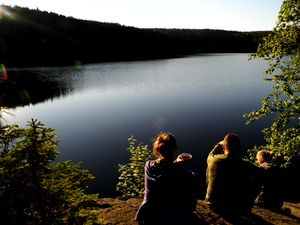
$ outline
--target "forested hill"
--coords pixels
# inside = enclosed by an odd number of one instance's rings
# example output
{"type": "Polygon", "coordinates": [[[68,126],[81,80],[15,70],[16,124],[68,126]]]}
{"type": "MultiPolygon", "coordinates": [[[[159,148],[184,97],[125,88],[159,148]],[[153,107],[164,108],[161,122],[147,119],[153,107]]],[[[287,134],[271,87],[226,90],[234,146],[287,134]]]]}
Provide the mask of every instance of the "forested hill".
{"type": "Polygon", "coordinates": [[[260,38],[268,33],[266,32],[243,32],[216,30],[172,29],[141,29],[123,26],[119,24],[81,20],[52,13],[36,10],[31,10],[26,8],[1,6],[0,11],[0,63],[8,67],[50,66],[92,63],[107,61],[132,60],[144,59],[163,58],[178,56],[186,54],[214,52],[255,52],[260,38]]]}

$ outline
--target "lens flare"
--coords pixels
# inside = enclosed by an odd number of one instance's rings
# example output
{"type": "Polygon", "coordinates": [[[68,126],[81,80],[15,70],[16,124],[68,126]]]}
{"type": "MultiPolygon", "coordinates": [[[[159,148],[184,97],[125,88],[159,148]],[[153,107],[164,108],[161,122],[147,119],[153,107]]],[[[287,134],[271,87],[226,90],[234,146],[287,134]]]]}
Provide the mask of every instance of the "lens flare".
{"type": "Polygon", "coordinates": [[[5,7],[0,5],[0,19],[2,19],[6,17],[7,18],[14,19],[14,17],[13,13],[12,13],[5,7]]]}
{"type": "Polygon", "coordinates": [[[0,19],[2,19],[3,18],[4,10],[2,6],[0,6],[0,19]]]}
{"type": "Polygon", "coordinates": [[[7,71],[4,64],[0,64],[0,79],[4,81],[8,80],[8,76],[7,71]]]}
{"type": "Polygon", "coordinates": [[[80,60],[75,60],[74,65],[74,66],[76,69],[80,69],[82,66],[82,64],[80,60]]]}

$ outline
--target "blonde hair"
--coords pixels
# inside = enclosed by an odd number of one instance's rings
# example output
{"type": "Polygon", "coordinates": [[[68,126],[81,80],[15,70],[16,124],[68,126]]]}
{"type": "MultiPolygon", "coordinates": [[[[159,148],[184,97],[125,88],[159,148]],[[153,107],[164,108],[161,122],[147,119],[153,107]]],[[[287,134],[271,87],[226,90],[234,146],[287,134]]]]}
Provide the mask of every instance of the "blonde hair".
{"type": "Polygon", "coordinates": [[[173,155],[173,154],[177,148],[177,143],[175,137],[171,133],[167,132],[163,132],[159,134],[158,135],[155,139],[153,145],[153,151],[155,156],[161,158],[159,157],[167,158],[173,155]]]}
{"type": "Polygon", "coordinates": [[[261,150],[257,152],[257,156],[261,157],[265,162],[271,162],[273,157],[273,152],[268,150],[261,150]]]}

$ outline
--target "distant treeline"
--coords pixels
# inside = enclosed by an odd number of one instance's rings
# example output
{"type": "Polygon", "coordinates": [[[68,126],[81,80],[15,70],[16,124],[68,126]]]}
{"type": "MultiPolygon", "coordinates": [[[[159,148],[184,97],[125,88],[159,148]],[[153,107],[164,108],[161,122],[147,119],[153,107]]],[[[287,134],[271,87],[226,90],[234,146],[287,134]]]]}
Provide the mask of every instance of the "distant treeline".
{"type": "Polygon", "coordinates": [[[160,58],[164,58],[196,53],[223,52],[255,52],[261,38],[269,32],[243,32],[205,29],[204,30],[190,29],[142,29],[124,26],[113,23],[104,23],[92,21],[81,20],[52,13],[24,8],[16,7],[1,6],[2,10],[0,17],[0,63],[8,67],[53,66],[92,63],[107,61],[132,60],[160,58]]]}

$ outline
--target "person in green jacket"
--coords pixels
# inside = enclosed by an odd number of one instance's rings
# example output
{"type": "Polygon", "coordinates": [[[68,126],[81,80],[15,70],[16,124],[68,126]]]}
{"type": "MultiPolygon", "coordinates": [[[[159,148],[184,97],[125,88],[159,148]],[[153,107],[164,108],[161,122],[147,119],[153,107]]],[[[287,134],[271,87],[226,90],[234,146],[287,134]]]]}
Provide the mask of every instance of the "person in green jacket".
{"type": "Polygon", "coordinates": [[[205,200],[212,210],[224,216],[236,218],[250,213],[257,193],[258,188],[255,178],[258,177],[258,173],[257,167],[242,160],[239,156],[241,147],[240,144],[240,140],[237,134],[229,133],[231,134],[226,135],[224,139],[215,146],[209,154],[207,160],[207,169],[206,173],[207,183],[207,190],[205,200]]]}

